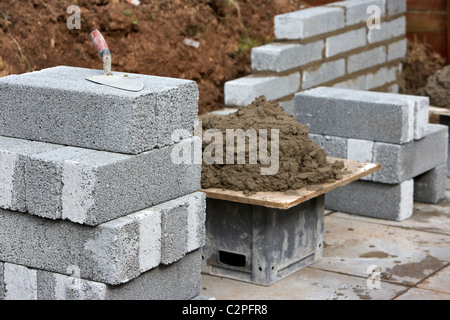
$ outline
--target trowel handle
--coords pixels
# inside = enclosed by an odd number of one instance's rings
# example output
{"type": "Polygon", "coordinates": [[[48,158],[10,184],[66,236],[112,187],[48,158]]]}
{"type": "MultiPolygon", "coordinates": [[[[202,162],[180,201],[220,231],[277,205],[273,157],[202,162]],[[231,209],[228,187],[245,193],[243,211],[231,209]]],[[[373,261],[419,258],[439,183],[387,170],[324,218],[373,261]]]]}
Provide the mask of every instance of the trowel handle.
{"type": "Polygon", "coordinates": [[[105,75],[112,75],[111,68],[111,53],[107,44],[104,38],[100,32],[96,29],[92,29],[90,33],[90,36],[97,51],[100,55],[102,59],[103,65],[103,67],[105,75]]]}
{"type": "Polygon", "coordinates": [[[111,55],[109,54],[111,54],[108,46],[104,38],[100,32],[96,29],[92,29],[90,33],[90,36],[95,47],[97,51],[103,59],[105,54],[111,55]]]}

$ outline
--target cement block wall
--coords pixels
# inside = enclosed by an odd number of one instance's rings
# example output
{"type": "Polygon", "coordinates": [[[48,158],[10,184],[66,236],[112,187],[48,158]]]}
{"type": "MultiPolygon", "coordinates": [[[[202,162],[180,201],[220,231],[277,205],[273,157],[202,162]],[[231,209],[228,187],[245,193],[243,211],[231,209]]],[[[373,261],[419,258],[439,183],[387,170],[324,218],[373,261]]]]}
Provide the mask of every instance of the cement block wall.
{"type": "Polygon", "coordinates": [[[296,92],[320,86],[389,92],[398,93],[398,77],[402,67],[401,62],[406,55],[406,22],[405,15],[406,9],[405,0],[363,0],[359,1],[341,1],[322,6],[279,15],[274,18],[275,39],[272,43],[252,49],[252,75],[226,82],[224,91],[225,103],[228,107],[246,106],[255,98],[263,94],[270,100],[279,101],[288,113],[292,113],[292,99],[296,92]],[[373,13],[367,9],[371,6],[376,6],[380,13],[380,29],[368,28],[367,22],[373,13]]]}
{"type": "Polygon", "coordinates": [[[191,133],[197,120],[198,106],[198,88],[193,81],[138,75],[146,84],[141,92],[129,92],[98,85],[85,80],[86,76],[99,73],[95,70],[66,67],[56,67],[23,75],[6,76],[0,80],[0,207],[0,299],[96,299],[192,299],[199,295],[201,283],[201,248],[205,242],[206,196],[200,192],[201,164],[179,164],[172,156],[177,148],[194,151],[194,145],[199,138],[189,135],[173,140],[171,135],[177,128],[191,133]]]}

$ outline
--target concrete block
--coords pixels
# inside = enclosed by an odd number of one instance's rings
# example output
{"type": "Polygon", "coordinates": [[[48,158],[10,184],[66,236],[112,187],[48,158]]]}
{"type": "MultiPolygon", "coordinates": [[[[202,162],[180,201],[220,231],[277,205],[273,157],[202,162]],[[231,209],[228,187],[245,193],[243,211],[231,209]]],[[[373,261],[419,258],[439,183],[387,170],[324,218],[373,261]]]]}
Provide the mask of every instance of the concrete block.
{"type": "Polygon", "coordinates": [[[65,219],[74,222],[94,226],[128,214],[196,191],[200,189],[201,164],[176,164],[171,156],[185,143],[188,148],[188,152],[192,152],[199,137],[191,137],[171,146],[146,152],[136,155],[129,155],[71,147],[61,148],[29,157],[26,166],[26,198],[27,212],[42,217],[54,219],[65,219]]]}
{"type": "Polygon", "coordinates": [[[414,199],[416,202],[420,202],[436,204],[442,200],[446,198],[446,194],[447,170],[447,164],[445,163],[419,176],[414,179],[414,199]]]}
{"type": "Polygon", "coordinates": [[[378,30],[377,28],[369,29],[368,34],[368,40],[369,44],[373,44],[378,42],[387,40],[395,38],[406,34],[406,20],[405,15],[401,17],[390,21],[386,21],[382,22],[380,27],[378,30]]]}
{"type": "Polygon", "coordinates": [[[5,291],[4,274],[4,263],[2,262],[0,262],[0,300],[4,300],[5,295],[5,291]]]}
{"type": "Polygon", "coordinates": [[[349,0],[345,1],[340,1],[334,2],[326,6],[340,7],[345,8],[346,18],[346,26],[348,26],[364,22],[371,16],[371,12],[367,12],[369,7],[375,5],[380,9],[381,16],[385,16],[386,10],[385,0],[349,0]]]}
{"type": "Polygon", "coordinates": [[[178,261],[168,266],[159,266],[142,274],[136,278],[124,284],[115,286],[71,276],[39,270],[32,269],[8,263],[4,263],[8,269],[20,270],[25,272],[9,274],[6,280],[8,292],[7,300],[16,296],[22,297],[28,300],[189,300],[199,295],[201,288],[201,250],[196,250],[178,261]],[[33,289],[33,295],[23,296],[30,291],[22,291],[20,286],[14,285],[20,283],[23,287],[33,289]],[[29,273],[35,275],[30,277],[29,273]]]}
{"type": "Polygon", "coordinates": [[[205,245],[202,249],[203,260],[202,269],[203,273],[269,286],[295,272],[321,259],[323,251],[323,224],[324,210],[323,205],[324,197],[320,196],[289,209],[284,210],[214,199],[207,199],[206,235],[207,240],[205,245]]]}
{"type": "Polygon", "coordinates": [[[373,161],[381,164],[382,168],[373,175],[374,181],[393,184],[399,183],[417,176],[447,162],[448,134],[448,128],[442,125],[430,124],[427,131],[425,138],[402,145],[375,142],[373,161]]]}
{"type": "Polygon", "coordinates": [[[229,106],[246,106],[253,102],[255,98],[259,97],[263,95],[269,100],[276,100],[290,95],[296,92],[300,89],[300,72],[296,72],[285,76],[256,76],[252,75],[226,82],[224,88],[225,104],[229,106]]]}
{"type": "Polygon", "coordinates": [[[398,184],[385,184],[358,180],[340,188],[334,190],[326,194],[325,199],[325,208],[331,210],[389,220],[402,221],[412,216],[413,210],[413,189],[414,183],[412,179],[398,184]]]}
{"type": "Polygon", "coordinates": [[[23,266],[5,263],[4,266],[4,276],[5,296],[5,300],[37,300],[37,288],[36,284],[37,280],[37,270],[27,268],[23,266]]]}
{"type": "Polygon", "coordinates": [[[25,192],[25,164],[28,157],[34,154],[51,151],[63,147],[63,146],[14,138],[2,137],[0,135],[0,208],[24,212],[26,211],[25,192]]]}
{"type": "Polygon", "coordinates": [[[287,100],[285,101],[280,101],[278,102],[281,107],[283,107],[283,108],[286,113],[290,115],[294,115],[294,104],[293,100],[287,100]]]}
{"type": "Polygon", "coordinates": [[[325,41],[321,40],[306,44],[274,43],[273,43],[254,48],[252,50],[251,63],[252,61],[252,70],[257,71],[266,71],[281,72],[302,66],[311,62],[321,60],[322,58],[322,53],[325,41]]]}
{"type": "Polygon", "coordinates": [[[372,141],[361,140],[355,139],[348,139],[348,146],[347,157],[345,158],[362,162],[372,162],[373,160],[373,154],[374,142],[372,141]]]}
{"type": "Polygon", "coordinates": [[[329,57],[345,52],[361,47],[364,47],[366,44],[366,31],[365,27],[360,29],[354,30],[328,37],[325,42],[326,44],[326,49],[325,51],[326,57],[329,57]]]}
{"type": "MultiPolygon", "coordinates": [[[[446,125],[444,126],[450,127],[450,117],[448,116],[441,115],[439,121],[441,125],[446,125]]],[[[447,176],[450,177],[450,161],[448,161],[447,164],[447,176]]],[[[448,160],[450,157],[450,140],[449,138],[448,153],[448,160]]]]}
{"type": "Polygon", "coordinates": [[[403,13],[406,13],[407,7],[407,5],[406,0],[386,0],[387,14],[390,16],[403,13]]]}
{"type": "Polygon", "coordinates": [[[381,87],[386,85],[387,84],[397,81],[397,73],[399,72],[399,68],[396,66],[394,67],[383,67],[376,71],[372,73],[368,73],[365,77],[365,90],[369,90],[381,87]]]}
{"type": "Polygon", "coordinates": [[[72,276],[75,271],[79,278],[115,285],[127,282],[160,265],[163,257],[170,255],[174,261],[177,253],[179,261],[193,247],[196,240],[197,249],[203,244],[204,235],[201,226],[204,215],[204,195],[194,193],[171,201],[160,206],[155,206],[102,224],[96,227],[89,227],[66,221],[45,219],[27,214],[0,209],[0,218],[2,222],[0,230],[0,261],[72,276]],[[173,223],[174,219],[167,219],[168,215],[187,216],[187,222],[178,238],[172,237],[170,246],[164,247],[167,243],[163,230],[175,229],[166,223],[173,223]],[[184,249],[173,252],[174,247],[184,249]],[[165,249],[171,251],[166,254],[165,249]],[[191,216],[198,215],[196,219],[191,216]],[[197,223],[191,221],[197,219],[197,223]]]}
{"type": "Polygon", "coordinates": [[[315,7],[288,13],[277,15],[274,19],[274,23],[275,37],[278,39],[301,40],[340,29],[345,26],[345,21],[344,10],[340,8],[327,7],[323,6],[321,7],[315,7]]]}
{"type": "Polygon", "coordinates": [[[407,42],[406,38],[399,41],[392,43],[388,45],[387,57],[387,61],[392,61],[398,59],[403,59],[406,57],[407,51],[407,42]]]}
{"type": "Polygon", "coordinates": [[[55,67],[31,73],[7,76],[0,79],[0,90],[2,98],[0,102],[0,135],[93,149],[131,154],[136,154],[156,148],[172,145],[171,133],[176,129],[184,129],[193,131],[198,112],[198,87],[194,81],[167,78],[143,75],[138,75],[146,84],[141,92],[132,92],[96,84],[86,80],[85,77],[102,74],[101,70],[66,67],[55,67]]]}
{"type": "Polygon", "coordinates": [[[309,138],[314,142],[320,146],[326,152],[327,156],[339,158],[347,158],[348,139],[334,136],[328,136],[313,134],[309,133],[309,138]]]}
{"type": "Polygon", "coordinates": [[[346,80],[342,82],[337,83],[331,86],[334,88],[348,89],[359,90],[366,90],[366,78],[367,76],[363,74],[357,77],[346,80]]]}
{"type": "Polygon", "coordinates": [[[374,66],[382,64],[386,62],[386,48],[383,46],[379,47],[349,56],[347,60],[347,69],[348,73],[353,73],[357,71],[363,70],[374,66]]]}
{"type": "Polygon", "coordinates": [[[340,77],[345,75],[345,59],[341,59],[337,60],[323,63],[319,66],[310,67],[303,72],[303,79],[302,88],[305,89],[311,88],[315,86],[320,85],[340,77]]]}
{"type": "Polygon", "coordinates": [[[407,99],[399,95],[384,93],[322,87],[297,93],[294,98],[295,116],[298,121],[308,126],[311,133],[365,140],[401,144],[412,141],[414,137],[414,104],[407,99]]]}
{"type": "Polygon", "coordinates": [[[161,209],[162,231],[161,247],[164,248],[161,255],[161,263],[168,265],[180,259],[187,251],[191,251],[203,246],[204,244],[205,231],[204,224],[206,217],[206,198],[204,193],[197,193],[187,198],[183,198],[165,203],[158,206],[161,209]]]}

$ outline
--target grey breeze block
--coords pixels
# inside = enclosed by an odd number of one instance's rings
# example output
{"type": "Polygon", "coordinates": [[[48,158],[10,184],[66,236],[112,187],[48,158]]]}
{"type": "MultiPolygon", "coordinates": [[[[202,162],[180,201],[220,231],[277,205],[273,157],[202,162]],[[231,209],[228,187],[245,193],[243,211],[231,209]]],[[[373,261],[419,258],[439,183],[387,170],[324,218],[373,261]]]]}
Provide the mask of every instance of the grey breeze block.
{"type": "Polygon", "coordinates": [[[407,143],[415,139],[423,138],[428,124],[428,112],[429,98],[378,92],[374,92],[346,89],[322,87],[296,93],[294,99],[294,113],[297,120],[306,125],[311,133],[318,134],[398,144],[407,143]]]}
{"type": "Polygon", "coordinates": [[[414,201],[413,196],[414,181],[411,179],[398,184],[385,184],[359,180],[351,183],[345,186],[334,190],[326,194],[325,199],[325,208],[331,210],[389,220],[402,221],[412,216],[413,212],[413,205],[414,201]]]}
{"type": "Polygon", "coordinates": [[[116,286],[51,272],[29,268],[19,265],[4,263],[5,275],[4,281],[0,276],[0,300],[121,300],[187,300],[195,298],[200,294],[201,286],[201,253],[199,249],[188,254],[178,261],[167,266],[161,265],[140,275],[136,278],[124,284],[116,286]],[[2,285],[4,289],[2,298],[2,285]]]}
{"type": "Polygon", "coordinates": [[[26,211],[25,188],[25,165],[28,157],[34,154],[51,151],[59,148],[63,148],[64,146],[20,139],[10,138],[0,136],[0,208],[24,212],[26,211]]]}
{"type": "Polygon", "coordinates": [[[131,92],[93,83],[84,78],[102,74],[102,70],[96,70],[61,66],[25,74],[8,76],[0,78],[0,135],[107,151],[134,154],[173,144],[170,136],[175,129],[185,129],[193,132],[198,112],[198,87],[194,81],[176,79],[144,75],[138,75],[146,84],[141,92],[131,92]]]}
{"type": "Polygon", "coordinates": [[[419,176],[414,179],[414,200],[418,202],[437,204],[437,203],[446,198],[447,167],[447,164],[443,164],[419,176]]]}
{"type": "Polygon", "coordinates": [[[66,221],[56,221],[33,216],[23,213],[0,209],[0,261],[67,275],[71,275],[76,271],[79,278],[115,285],[125,283],[162,264],[170,264],[184,257],[187,253],[198,249],[204,245],[205,237],[204,225],[206,200],[204,194],[196,192],[167,202],[94,227],[88,227],[66,221]]]}
{"type": "Polygon", "coordinates": [[[329,32],[339,29],[344,28],[345,24],[345,16],[343,8],[321,6],[323,7],[315,7],[278,15],[274,19],[274,31],[276,39],[301,40],[329,32]]]}
{"type": "Polygon", "coordinates": [[[363,178],[363,180],[371,181],[390,184],[397,184],[409,180],[438,166],[447,163],[448,134],[448,130],[446,126],[434,124],[428,124],[426,136],[419,140],[415,140],[403,145],[397,144],[392,144],[363,140],[313,134],[309,134],[310,139],[315,142],[324,149],[328,156],[355,160],[357,161],[378,163],[381,165],[381,169],[373,174],[363,178]]]}
{"type": "Polygon", "coordinates": [[[25,196],[27,213],[45,218],[69,220],[73,222],[94,226],[125,215],[196,191],[200,190],[201,165],[193,162],[188,164],[178,164],[171,159],[181,145],[191,149],[191,153],[199,137],[189,137],[174,145],[149,151],[136,155],[129,155],[72,147],[60,148],[28,157],[25,166],[25,196]]]}

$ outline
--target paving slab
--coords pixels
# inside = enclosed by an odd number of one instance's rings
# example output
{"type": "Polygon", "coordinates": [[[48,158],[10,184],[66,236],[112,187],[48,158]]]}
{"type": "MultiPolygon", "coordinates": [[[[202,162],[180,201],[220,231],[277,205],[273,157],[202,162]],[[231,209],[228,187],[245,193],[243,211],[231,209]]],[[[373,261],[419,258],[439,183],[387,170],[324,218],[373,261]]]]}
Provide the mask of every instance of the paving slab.
{"type": "Polygon", "coordinates": [[[366,278],[356,277],[320,270],[309,268],[305,268],[280,281],[269,287],[265,287],[233,280],[206,275],[203,275],[202,289],[201,294],[211,296],[219,300],[233,299],[246,300],[350,300],[388,300],[393,298],[407,289],[407,287],[390,283],[382,283],[381,289],[368,289],[366,278]]]}
{"type": "Polygon", "coordinates": [[[324,258],[310,267],[357,276],[366,276],[370,266],[379,266],[382,273],[382,279],[389,282],[408,285],[414,285],[420,282],[430,275],[439,270],[450,261],[450,236],[441,234],[426,232],[419,230],[402,228],[400,223],[396,226],[390,226],[377,223],[377,219],[363,221],[353,220],[335,213],[325,216],[324,253],[324,258]]]}
{"type": "Polygon", "coordinates": [[[448,266],[443,269],[439,271],[435,274],[431,276],[427,279],[417,285],[418,288],[443,292],[444,293],[450,294],[450,266],[448,266]]]}
{"type": "Polygon", "coordinates": [[[405,293],[394,299],[397,300],[450,300],[450,294],[440,292],[436,291],[428,290],[417,288],[411,288],[405,293]]]}

